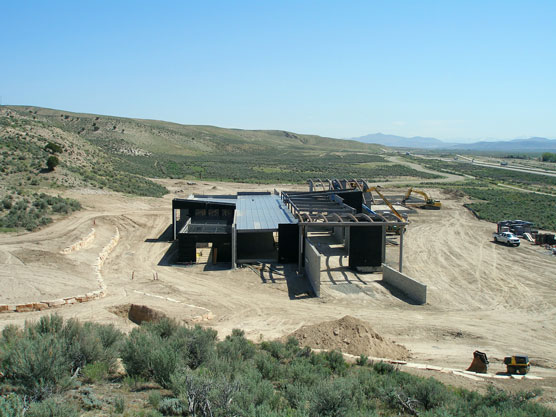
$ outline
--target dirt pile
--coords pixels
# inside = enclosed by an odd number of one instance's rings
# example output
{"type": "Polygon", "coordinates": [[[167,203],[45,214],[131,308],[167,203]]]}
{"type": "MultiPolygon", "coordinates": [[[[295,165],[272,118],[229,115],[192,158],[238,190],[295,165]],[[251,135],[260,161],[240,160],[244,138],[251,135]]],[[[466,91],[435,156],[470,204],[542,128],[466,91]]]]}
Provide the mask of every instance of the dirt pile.
{"type": "Polygon", "coordinates": [[[162,312],[144,305],[130,304],[126,304],[124,305],[114,306],[108,309],[111,312],[121,317],[126,318],[139,325],[143,322],[150,322],[159,320],[168,316],[162,312]]]}
{"type": "Polygon", "coordinates": [[[354,355],[364,355],[372,357],[386,358],[398,360],[406,360],[409,356],[409,351],[403,346],[387,340],[382,337],[371,328],[368,323],[348,315],[338,320],[324,322],[313,325],[304,326],[281,339],[284,342],[290,337],[296,338],[303,347],[308,346],[316,349],[333,350],[337,350],[354,355]]]}

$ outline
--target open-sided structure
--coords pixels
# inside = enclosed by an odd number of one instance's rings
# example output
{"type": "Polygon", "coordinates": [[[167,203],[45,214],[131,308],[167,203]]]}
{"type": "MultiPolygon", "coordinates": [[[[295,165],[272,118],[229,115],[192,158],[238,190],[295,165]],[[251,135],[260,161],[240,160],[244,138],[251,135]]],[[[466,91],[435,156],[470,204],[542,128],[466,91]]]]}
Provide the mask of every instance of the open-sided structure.
{"type": "Polygon", "coordinates": [[[348,267],[359,272],[372,272],[381,270],[385,259],[386,235],[388,230],[401,231],[400,242],[400,270],[403,241],[403,229],[406,224],[400,217],[391,222],[384,216],[373,211],[366,203],[365,195],[368,191],[359,186],[351,188],[346,181],[337,183],[330,182],[317,192],[313,184],[308,192],[288,191],[269,193],[239,193],[235,195],[196,195],[186,199],[174,199],[172,204],[174,240],[178,240],[178,262],[196,262],[196,248],[201,244],[212,243],[213,260],[217,262],[230,262],[233,269],[240,263],[264,262],[297,263],[299,272],[307,275],[316,293],[319,296],[321,262],[320,255],[323,243],[316,243],[317,235],[327,237],[336,246],[340,246],[342,255],[348,257],[348,267]]]}
{"type": "Polygon", "coordinates": [[[179,262],[196,262],[196,248],[199,243],[212,243],[213,253],[216,249],[216,262],[231,262],[233,268],[238,263],[245,263],[257,261],[277,262],[279,258],[278,248],[280,240],[280,230],[292,225],[296,228],[297,220],[284,204],[278,194],[266,193],[239,193],[235,195],[215,196],[197,195],[187,199],[174,199],[172,204],[174,239],[179,241],[179,262]]]}

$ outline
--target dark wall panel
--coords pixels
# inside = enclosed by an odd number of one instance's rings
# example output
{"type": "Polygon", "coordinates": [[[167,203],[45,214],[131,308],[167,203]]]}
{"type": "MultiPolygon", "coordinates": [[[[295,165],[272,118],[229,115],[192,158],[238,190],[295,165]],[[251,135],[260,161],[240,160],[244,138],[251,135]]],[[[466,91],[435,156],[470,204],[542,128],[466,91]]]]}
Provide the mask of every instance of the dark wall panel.
{"type": "Polygon", "coordinates": [[[279,224],[278,229],[278,243],[279,249],[278,254],[279,262],[286,263],[298,263],[299,245],[299,228],[298,224],[279,224]]]}
{"type": "Polygon", "coordinates": [[[363,197],[361,192],[349,191],[351,192],[338,192],[337,195],[342,198],[344,203],[355,209],[357,213],[361,213],[362,211],[363,197]]]}
{"type": "Polygon", "coordinates": [[[359,226],[357,227],[351,227],[350,232],[349,255],[349,267],[353,268],[361,266],[372,266],[377,267],[381,266],[383,258],[383,228],[375,226],[359,226]]]}
{"type": "Polygon", "coordinates": [[[277,260],[277,253],[274,240],[273,232],[250,232],[248,233],[237,233],[236,237],[237,239],[237,260],[268,259],[277,260]]]}

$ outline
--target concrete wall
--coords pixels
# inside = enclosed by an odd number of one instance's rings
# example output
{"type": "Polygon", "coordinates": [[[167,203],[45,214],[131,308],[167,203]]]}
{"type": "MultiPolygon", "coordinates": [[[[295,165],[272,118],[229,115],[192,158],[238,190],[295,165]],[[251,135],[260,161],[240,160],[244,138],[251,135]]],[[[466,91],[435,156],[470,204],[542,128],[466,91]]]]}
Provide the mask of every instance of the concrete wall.
{"type": "Polygon", "coordinates": [[[319,253],[316,249],[310,242],[308,239],[305,239],[305,274],[309,280],[314,292],[317,297],[320,297],[320,283],[321,261],[321,257],[319,253]]]}
{"type": "Polygon", "coordinates": [[[395,270],[383,263],[383,281],[392,286],[393,286],[402,292],[410,298],[419,304],[426,304],[426,294],[427,286],[411,278],[406,275],[395,270]]]}

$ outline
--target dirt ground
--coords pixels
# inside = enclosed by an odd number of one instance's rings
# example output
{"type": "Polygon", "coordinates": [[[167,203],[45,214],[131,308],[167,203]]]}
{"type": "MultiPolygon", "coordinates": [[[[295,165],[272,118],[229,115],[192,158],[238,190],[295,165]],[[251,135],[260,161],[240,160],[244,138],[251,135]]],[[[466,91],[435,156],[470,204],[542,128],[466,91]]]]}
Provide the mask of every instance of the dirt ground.
{"type": "MultiPolygon", "coordinates": [[[[403,271],[428,286],[427,305],[413,305],[381,285],[381,274],[355,274],[344,269],[323,275],[321,299],[308,297],[303,283],[291,265],[230,270],[203,264],[179,267],[168,265],[167,261],[172,244],[168,241],[171,221],[171,199],[192,193],[221,194],[249,190],[290,189],[294,187],[201,182],[190,186],[185,181],[165,180],[164,184],[174,193],[162,199],[131,197],[85,189],[68,191],[65,196],[76,198],[85,206],[83,210],[34,233],[0,234],[0,304],[17,304],[72,296],[99,289],[97,269],[99,255],[118,234],[119,239],[99,270],[108,294],[102,299],[41,312],[0,314],[0,329],[9,323],[22,324],[54,311],[65,317],[113,324],[126,331],[135,326],[116,308],[134,303],[146,305],[184,322],[197,322],[216,328],[221,338],[240,327],[254,341],[279,338],[303,326],[336,319],[349,315],[367,322],[379,335],[410,349],[409,362],[464,370],[471,363],[473,350],[486,351],[491,363],[490,374],[503,373],[503,356],[519,353],[529,354],[532,364],[531,375],[543,378],[532,380],[475,379],[443,373],[435,369],[414,369],[409,372],[435,377],[450,384],[482,390],[490,383],[513,390],[539,388],[544,390],[542,402],[556,407],[556,257],[526,242],[514,249],[492,242],[493,224],[478,220],[465,208],[461,197],[434,191],[444,204],[441,211],[419,210],[411,216],[404,244],[403,271]],[[76,250],[61,252],[77,243],[76,250]]],[[[387,246],[387,257],[396,266],[399,246],[387,246]]]]}

